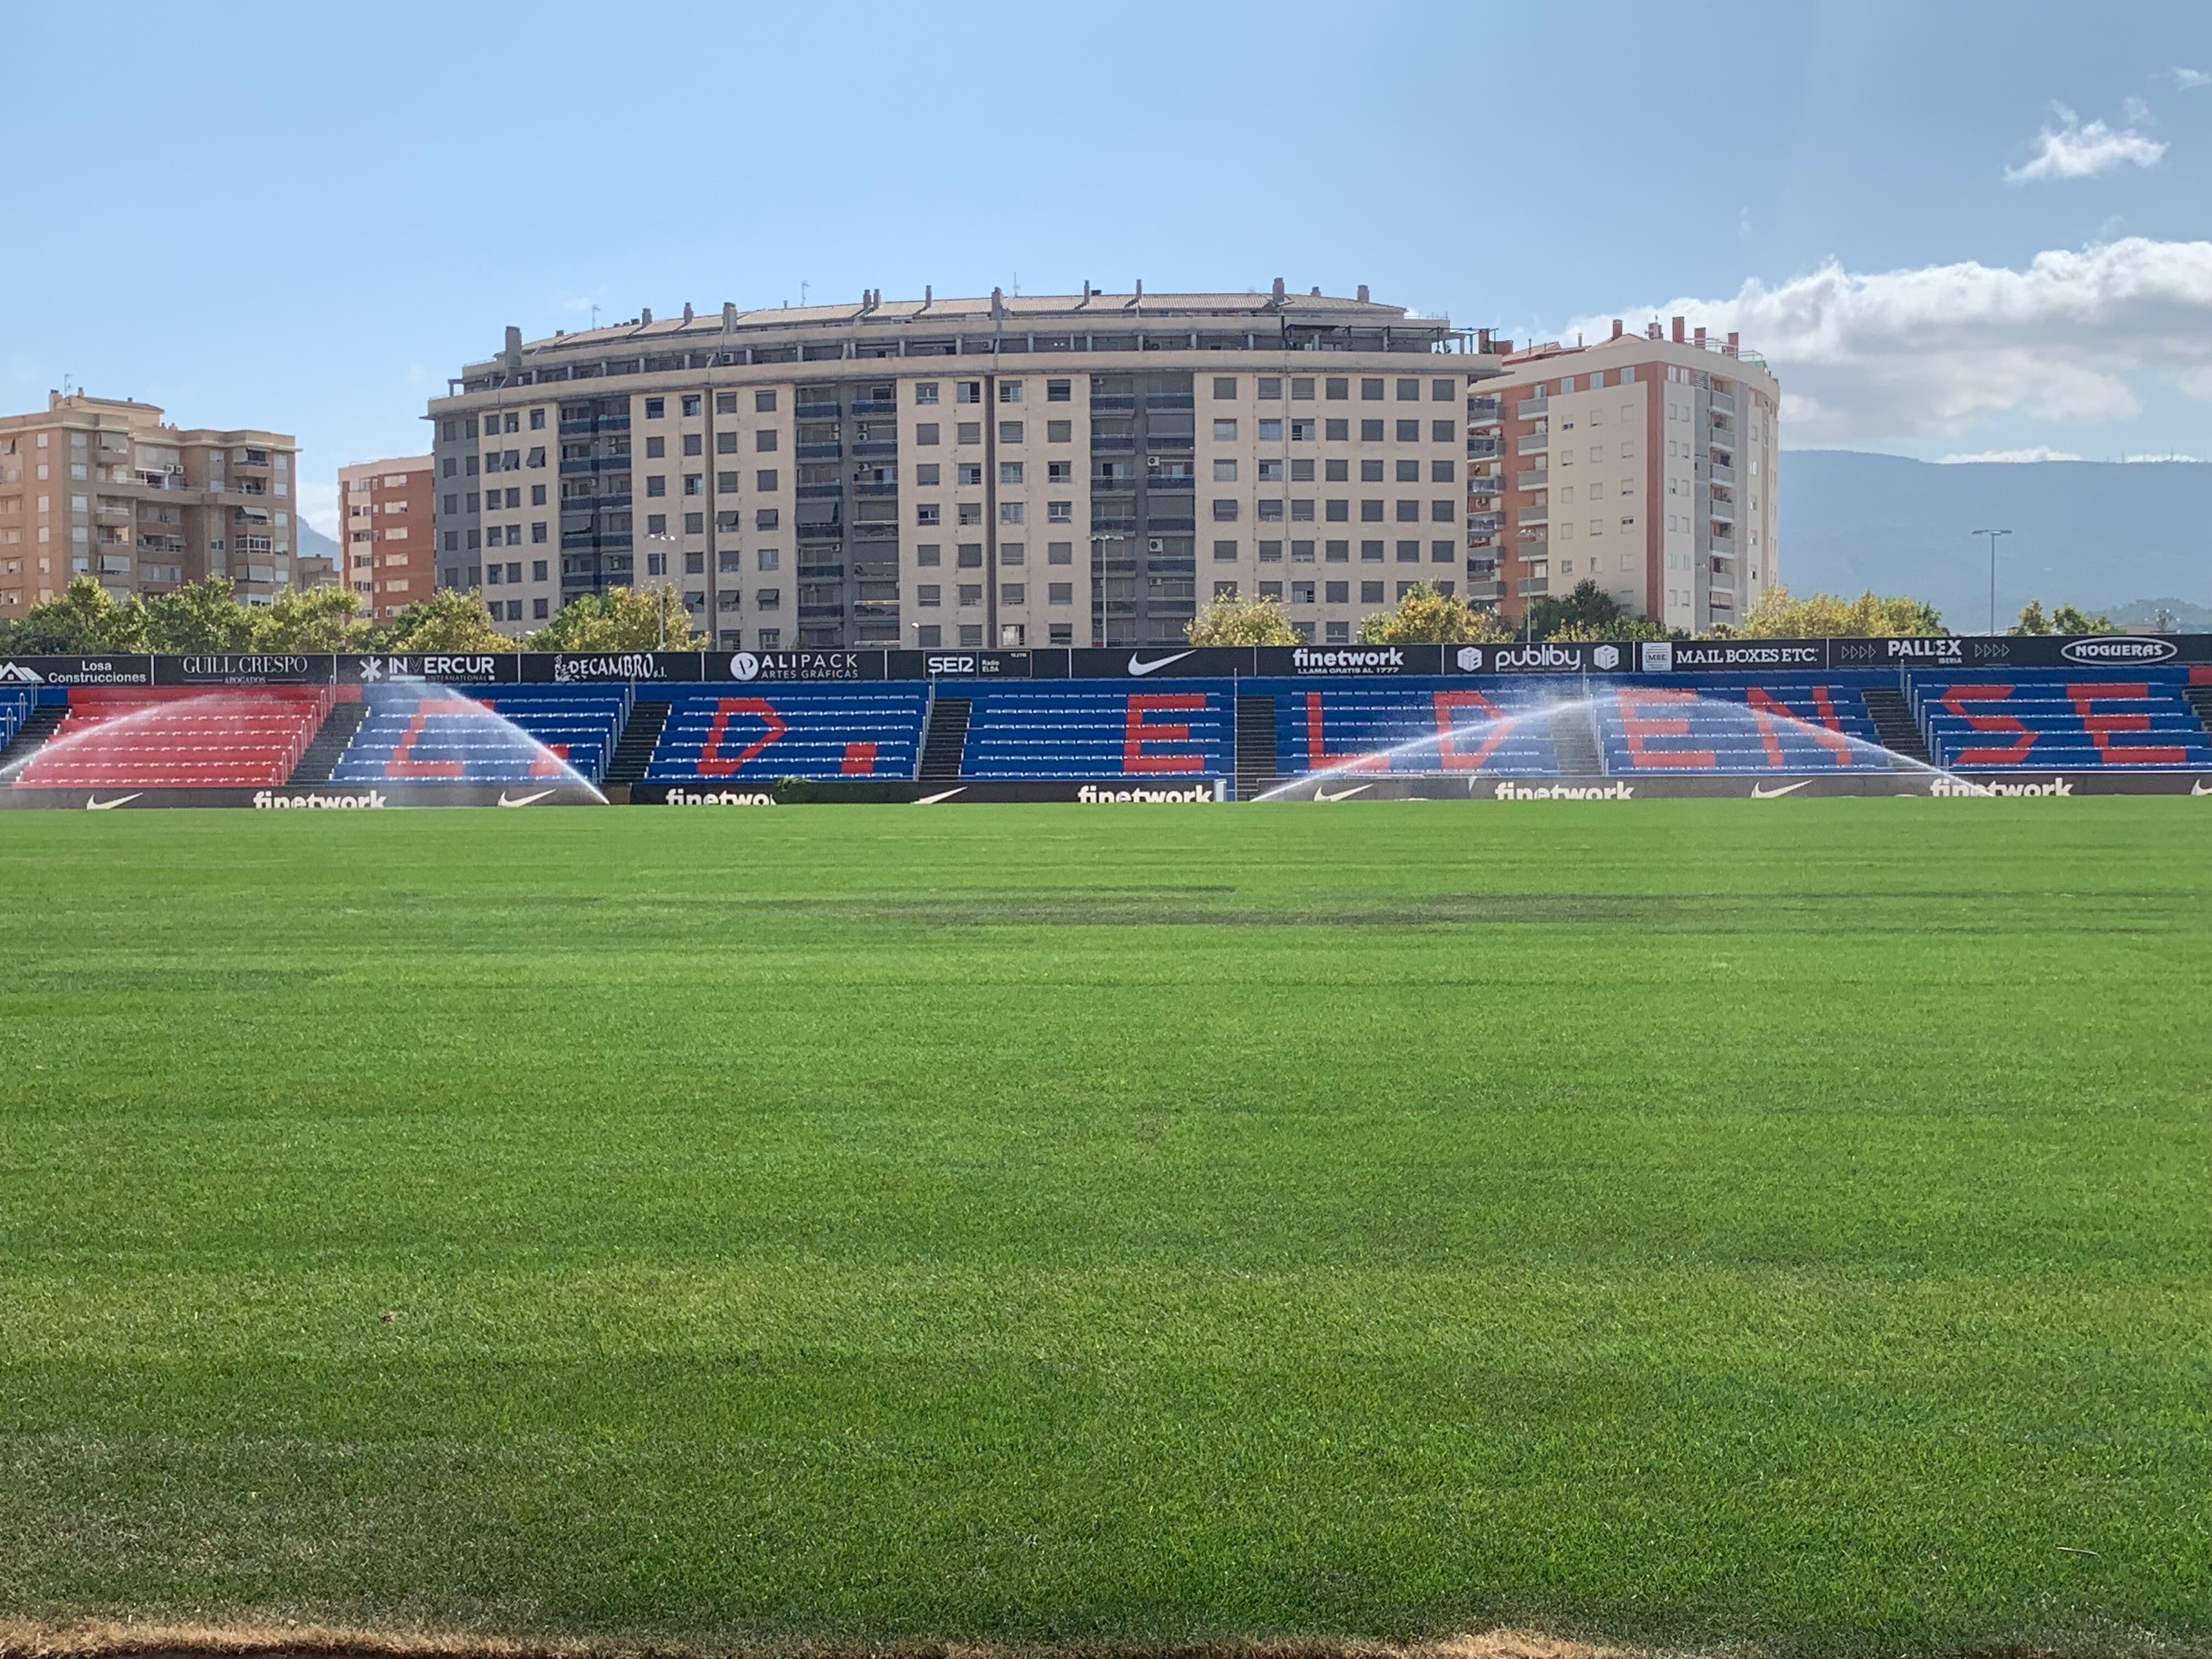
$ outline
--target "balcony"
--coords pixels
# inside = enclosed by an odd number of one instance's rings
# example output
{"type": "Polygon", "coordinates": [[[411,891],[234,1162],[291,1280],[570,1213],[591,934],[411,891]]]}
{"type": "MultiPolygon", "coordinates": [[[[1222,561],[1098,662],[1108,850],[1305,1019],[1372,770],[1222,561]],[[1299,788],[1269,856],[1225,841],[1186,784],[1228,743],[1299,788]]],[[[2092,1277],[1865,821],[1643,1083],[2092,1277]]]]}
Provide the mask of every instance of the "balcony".
{"type": "Polygon", "coordinates": [[[1502,446],[1496,437],[1480,438],[1470,437],[1467,441],[1467,454],[1471,459],[1479,459],[1496,458],[1500,454],[1502,446]]]}
{"type": "Polygon", "coordinates": [[[844,488],[842,483],[802,483],[795,486],[795,495],[798,499],[833,499],[842,496],[844,488]]]}
{"type": "Polygon", "coordinates": [[[1466,597],[1470,600],[1496,600],[1504,597],[1504,585],[1500,580],[1470,580],[1466,586],[1466,597]]]}
{"type": "Polygon", "coordinates": [[[591,473],[594,469],[595,464],[594,458],[587,457],[563,458],[558,465],[561,476],[574,476],[591,473]]]}
{"type": "Polygon", "coordinates": [[[1516,476],[1516,487],[1522,490],[1546,488],[1549,475],[1549,468],[1540,468],[1522,471],[1516,476]]]}
{"type": "Polygon", "coordinates": [[[1539,396],[1518,402],[1515,407],[1516,418],[1522,420],[1532,420],[1545,416],[1548,410],[1548,397],[1539,396]]]}
{"type": "Polygon", "coordinates": [[[898,445],[896,440],[869,440],[854,442],[851,447],[853,454],[857,458],[896,458],[898,453],[898,445]]]}
{"type": "Polygon", "coordinates": [[[1194,409],[1194,394],[1191,392],[1157,392],[1146,394],[1145,406],[1149,410],[1189,410],[1194,409]]]}
{"type": "Polygon", "coordinates": [[[1540,505],[1520,508],[1516,516],[1516,526],[1548,525],[1548,505],[1540,505]]]}
{"type": "Polygon", "coordinates": [[[1133,492],[1137,483],[1134,476],[1127,473],[1112,475],[1093,475],[1091,480],[1091,489],[1093,494],[1125,494],[1133,492]]]}
{"type": "Polygon", "coordinates": [[[1736,401],[1732,394],[1717,391],[1709,393],[1711,408],[1717,414],[1732,416],[1736,413],[1736,401]]]}
{"type": "Polygon", "coordinates": [[[797,579],[802,582],[822,581],[842,581],[845,573],[845,566],[842,563],[827,564],[801,564],[797,569],[797,579]]]}
{"type": "Polygon", "coordinates": [[[845,606],[841,605],[801,605],[796,608],[801,620],[840,620],[845,616],[845,606]]]}
{"type": "Polygon", "coordinates": [[[1732,521],[1715,520],[1710,524],[1711,537],[1715,543],[1725,542],[1733,544],[1735,538],[1735,528],[1732,521]]]}
{"type": "Polygon", "coordinates": [[[1501,418],[1502,399],[1495,395],[1472,395],[1467,399],[1467,413],[1469,420],[1480,422],[1492,422],[1501,418]]]}
{"type": "Polygon", "coordinates": [[[1133,435],[1105,434],[1093,433],[1090,442],[1092,453],[1133,453],[1136,444],[1133,435]]]}
{"type": "Polygon", "coordinates": [[[800,459],[842,459],[843,446],[838,442],[802,442],[794,446],[795,456],[800,459]]]}
{"type": "Polygon", "coordinates": [[[1136,398],[1134,393],[1103,393],[1093,392],[1090,398],[1090,408],[1093,413],[1133,412],[1136,407],[1136,398]]]}
{"type": "Polygon", "coordinates": [[[1489,535],[1497,533],[1504,528],[1504,513],[1493,511],[1470,514],[1467,523],[1469,535],[1489,535]]]}
{"type": "Polygon", "coordinates": [[[1147,489],[1152,491],[1187,492],[1194,490],[1197,481],[1192,474],[1147,473],[1146,482],[1147,489]]]}
{"type": "Polygon", "coordinates": [[[896,399],[880,400],[864,397],[854,398],[849,411],[855,416],[891,416],[898,412],[896,399]]]}
{"type": "Polygon", "coordinates": [[[1707,434],[1708,443],[1713,447],[1733,450],[1736,442],[1736,432],[1732,423],[1716,421],[1710,428],[1707,434]]]}
{"type": "Polygon", "coordinates": [[[1548,576],[1519,578],[1515,585],[1516,596],[1524,598],[1547,594],[1549,586],[1548,576]]]}
{"type": "Polygon", "coordinates": [[[1733,524],[1735,517],[1734,501],[1716,498],[1709,501],[1709,513],[1711,519],[1717,523],[1733,524]]]}
{"type": "Polygon", "coordinates": [[[1735,468],[1727,463],[1713,462],[1709,465],[1709,475],[1712,483],[1732,485],[1736,482],[1735,468]]]}
{"type": "Polygon", "coordinates": [[[839,404],[834,401],[824,403],[798,403],[794,408],[794,417],[800,420],[839,418],[842,412],[839,404]]]}
{"type": "Polygon", "coordinates": [[[1517,440],[1516,453],[1520,455],[1548,454],[1548,433],[1540,433],[1517,440]]]}
{"type": "Polygon", "coordinates": [[[855,483],[852,487],[852,494],[860,497],[896,495],[898,487],[896,482],[855,483]]]}
{"type": "Polygon", "coordinates": [[[1155,534],[1182,534],[1194,533],[1196,527],[1196,518],[1189,516],[1164,516],[1157,513],[1147,513],[1146,520],[1148,531],[1155,534]]]}
{"type": "Polygon", "coordinates": [[[1504,481],[1499,477],[1489,475],[1476,475],[1468,479],[1469,495],[1487,496],[1495,495],[1503,488],[1504,481]]]}

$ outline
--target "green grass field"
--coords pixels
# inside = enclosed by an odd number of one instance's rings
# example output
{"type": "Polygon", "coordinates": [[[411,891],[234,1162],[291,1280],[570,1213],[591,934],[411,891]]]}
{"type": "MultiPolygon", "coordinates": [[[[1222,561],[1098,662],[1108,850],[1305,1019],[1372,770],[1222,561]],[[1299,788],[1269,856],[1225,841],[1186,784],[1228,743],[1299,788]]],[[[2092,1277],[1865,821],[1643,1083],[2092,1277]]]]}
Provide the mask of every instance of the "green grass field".
{"type": "Polygon", "coordinates": [[[2212,803],[2085,799],[1186,810],[993,808],[388,814],[0,814],[0,1617],[307,1620],[742,1646],[941,1638],[1091,1643],[1435,1635],[1510,1623],[1612,1639],[1857,1655],[2030,1644],[2091,1652],[2212,1646],[2212,803]]]}

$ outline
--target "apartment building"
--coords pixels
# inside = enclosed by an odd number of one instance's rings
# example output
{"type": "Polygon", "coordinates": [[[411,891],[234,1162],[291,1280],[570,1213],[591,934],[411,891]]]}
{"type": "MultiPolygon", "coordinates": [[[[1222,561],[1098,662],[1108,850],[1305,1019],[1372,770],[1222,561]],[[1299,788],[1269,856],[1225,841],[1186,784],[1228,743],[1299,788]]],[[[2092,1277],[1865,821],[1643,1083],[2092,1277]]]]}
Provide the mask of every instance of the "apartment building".
{"type": "Polygon", "coordinates": [[[423,455],[364,462],[341,467],[337,477],[341,522],[337,557],[341,580],[359,596],[362,617],[388,620],[429,595],[436,586],[434,458],[423,455]]]}
{"type": "Polygon", "coordinates": [[[0,617],[15,617],[62,592],[76,575],[93,575],[118,600],[172,591],[178,584],[214,574],[230,576],[245,604],[266,604],[291,581],[296,443],[291,435],[258,429],[183,428],[165,422],[163,410],[149,404],[55,391],[42,412],[0,417],[0,617]]]}
{"type": "Polygon", "coordinates": [[[1456,587],[1467,553],[1466,425],[1468,386],[1500,371],[1449,324],[1369,300],[1288,295],[1279,280],[1269,294],[1023,296],[887,302],[872,292],[854,305],[652,318],[526,343],[512,327],[500,356],[469,366],[432,404],[440,582],[481,591],[502,629],[526,633],[572,597],[614,586],[669,584],[722,648],[1099,645],[1178,642],[1200,604],[1224,593],[1282,599],[1308,638],[1339,641],[1419,580],[1456,587]]]}
{"type": "Polygon", "coordinates": [[[1664,337],[1655,321],[1643,335],[1627,334],[1617,320],[1608,340],[1588,347],[1551,343],[1501,356],[1504,374],[1486,384],[1469,405],[1469,596],[1517,620],[1531,599],[1594,580],[1633,615],[1694,631],[1741,620],[1777,577],[1776,432],[1779,385],[1759,357],[1741,349],[1735,335],[1713,341],[1675,317],[1664,337]]]}

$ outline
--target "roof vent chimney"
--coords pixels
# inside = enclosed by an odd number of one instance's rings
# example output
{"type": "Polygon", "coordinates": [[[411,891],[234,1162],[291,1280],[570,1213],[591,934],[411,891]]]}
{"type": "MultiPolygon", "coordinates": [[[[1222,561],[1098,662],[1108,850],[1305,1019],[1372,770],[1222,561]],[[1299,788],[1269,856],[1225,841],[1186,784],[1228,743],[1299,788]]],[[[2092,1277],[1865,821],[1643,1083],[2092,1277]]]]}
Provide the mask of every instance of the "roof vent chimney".
{"type": "Polygon", "coordinates": [[[652,324],[653,319],[653,314],[649,307],[641,309],[639,323],[641,326],[652,324]]]}
{"type": "Polygon", "coordinates": [[[1370,300],[1370,290],[1368,285],[1363,283],[1357,286],[1357,301],[1360,303],[1368,303],[1370,300]]]}
{"type": "Polygon", "coordinates": [[[1727,333],[1725,351],[1727,356],[1733,357],[1738,356],[1740,339],[1738,331],[1731,331],[1727,333]]]}
{"type": "Polygon", "coordinates": [[[1083,299],[1086,301],[1091,297],[1092,292],[1091,285],[1086,277],[1083,283],[1083,299]]]}
{"type": "Polygon", "coordinates": [[[1272,301],[1278,306],[1283,303],[1285,297],[1285,285],[1283,277],[1278,276],[1273,279],[1272,289],[1272,301]]]}
{"type": "Polygon", "coordinates": [[[1615,319],[1612,320],[1611,339],[1618,340],[1623,337],[1624,330],[1624,319],[1615,319]]]}
{"type": "Polygon", "coordinates": [[[933,285],[925,284],[925,308],[933,302],[933,285]]]}
{"type": "Polygon", "coordinates": [[[1676,316],[1671,319],[1671,337],[1673,343],[1684,343],[1686,319],[1680,316],[1676,316]]]}
{"type": "Polygon", "coordinates": [[[1318,298],[1322,296],[1321,288],[1317,285],[1314,285],[1310,289],[1310,297],[1318,298]]]}
{"type": "Polygon", "coordinates": [[[1004,313],[1004,297],[1002,289],[994,285],[991,295],[992,315],[994,320],[1003,319],[1004,313]]]}
{"type": "Polygon", "coordinates": [[[725,331],[733,331],[737,322],[738,310],[733,302],[725,301],[721,312],[722,327],[725,331]]]}
{"type": "Polygon", "coordinates": [[[521,331],[518,326],[509,325],[505,330],[503,357],[510,373],[519,371],[521,359],[521,331]]]}
{"type": "Polygon", "coordinates": [[[1705,327],[1699,326],[1694,330],[1693,343],[1700,349],[1705,349],[1706,344],[1706,331],[1705,327]]]}
{"type": "Polygon", "coordinates": [[[695,314],[693,307],[690,302],[686,302],[683,308],[683,321],[687,325],[694,320],[695,314]]]}

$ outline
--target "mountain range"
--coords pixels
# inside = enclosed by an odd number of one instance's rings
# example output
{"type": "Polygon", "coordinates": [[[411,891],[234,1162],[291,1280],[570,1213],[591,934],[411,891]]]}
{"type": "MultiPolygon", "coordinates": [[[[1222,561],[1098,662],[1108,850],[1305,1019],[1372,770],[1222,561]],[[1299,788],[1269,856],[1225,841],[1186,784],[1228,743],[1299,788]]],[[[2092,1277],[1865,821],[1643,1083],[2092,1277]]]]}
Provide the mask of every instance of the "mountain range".
{"type": "Polygon", "coordinates": [[[1993,526],[2013,532],[1997,541],[1996,611],[2001,629],[2032,599],[2107,613],[2122,624],[2152,626],[2163,609],[2176,629],[2212,629],[2212,464],[2188,461],[2124,464],[2078,461],[1942,464],[1863,452],[1801,450],[1780,457],[1780,577],[1795,592],[1905,593],[1933,602],[1954,629],[1978,632],[1989,624],[1990,540],[1972,532],[1993,526]]]}

